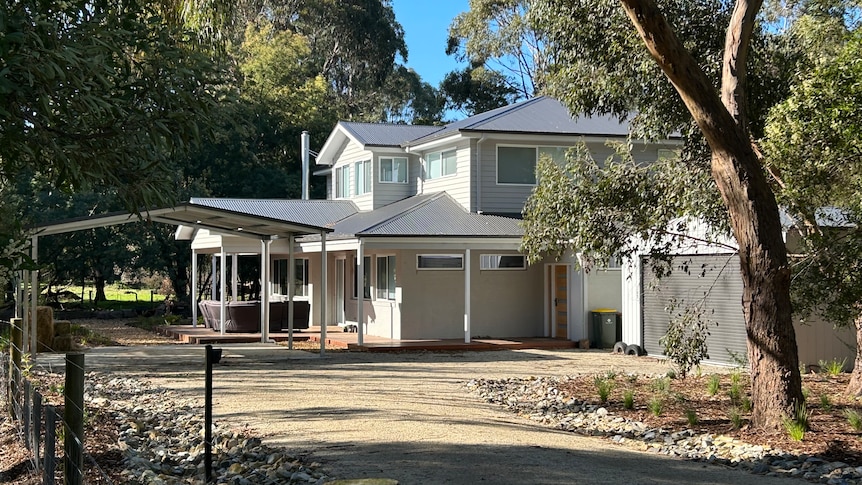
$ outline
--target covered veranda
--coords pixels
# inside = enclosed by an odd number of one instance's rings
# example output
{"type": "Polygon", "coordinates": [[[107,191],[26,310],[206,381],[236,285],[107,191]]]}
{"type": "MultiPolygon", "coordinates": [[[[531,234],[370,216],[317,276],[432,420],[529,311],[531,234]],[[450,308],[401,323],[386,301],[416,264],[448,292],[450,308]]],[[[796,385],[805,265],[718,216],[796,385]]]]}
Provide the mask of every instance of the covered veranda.
{"type": "MultiPolygon", "coordinates": [[[[313,235],[319,236],[321,241],[321,253],[325,256],[327,235],[332,229],[278,218],[255,215],[219,208],[210,207],[190,202],[186,202],[170,207],[143,211],[139,214],[119,213],[39,224],[31,228],[30,244],[30,254],[34,263],[38,264],[38,238],[53,235],[135,222],[156,222],[179,226],[178,233],[185,231],[193,234],[202,229],[214,234],[230,235],[259,241],[261,260],[260,341],[270,343],[269,328],[269,294],[267,282],[270,276],[269,249],[273,241],[286,239],[291,248],[296,236],[313,235]]],[[[36,309],[38,302],[39,270],[26,270],[19,273],[15,286],[15,317],[23,320],[24,351],[35,354],[37,348],[36,309]]],[[[226,264],[221,264],[220,290],[221,302],[220,313],[221,333],[223,333],[226,319],[226,264]]],[[[190,295],[192,302],[192,323],[197,326],[197,258],[193,258],[191,271],[193,276],[190,295]]],[[[293,336],[293,296],[288,299],[289,324],[288,335],[293,336]]],[[[325,285],[327,271],[324,256],[321,268],[321,278],[325,285]]],[[[325,353],[326,327],[322,328],[321,354],[325,353]]],[[[321,321],[326,321],[327,304],[321,304],[321,321]]],[[[226,251],[221,249],[221,261],[226,261],[226,251]]]]}

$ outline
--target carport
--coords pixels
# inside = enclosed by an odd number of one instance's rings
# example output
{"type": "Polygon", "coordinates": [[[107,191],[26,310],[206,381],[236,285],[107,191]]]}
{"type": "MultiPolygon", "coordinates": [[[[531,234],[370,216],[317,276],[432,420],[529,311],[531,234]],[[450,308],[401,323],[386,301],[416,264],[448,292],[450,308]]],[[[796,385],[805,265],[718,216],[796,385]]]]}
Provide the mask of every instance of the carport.
{"type": "MultiPolygon", "coordinates": [[[[296,235],[320,235],[322,256],[321,275],[324,289],[326,285],[326,236],[332,229],[293,221],[244,213],[239,211],[204,206],[193,202],[187,202],[171,207],[143,211],[139,214],[121,213],[79,218],[36,225],[31,228],[31,258],[37,263],[39,237],[136,222],[156,222],[180,226],[176,236],[193,236],[198,230],[205,229],[215,234],[238,236],[260,240],[261,268],[261,342],[269,342],[269,311],[270,245],[274,240],[287,239],[289,247],[293,247],[296,235]]],[[[37,349],[36,312],[38,296],[38,270],[21,272],[20,279],[25,284],[16,284],[16,295],[15,316],[24,320],[24,350],[34,355],[37,349]],[[25,310],[29,304],[30,312],[25,310]]],[[[223,334],[226,317],[225,297],[226,293],[226,253],[222,247],[220,268],[221,330],[223,334]]],[[[192,257],[191,300],[193,325],[197,325],[197,257],[192,257]]],[[[288,306],[289,335],[293,335],[293,295],[290,294],[288,306]]],[[[322,291],[321,321],[326,323],[326,294],[322,291]]],[[[321,354],[325,354],[326,325],[322,325],[321,333],[321,354]]],[[[289,268],[294,268],[293,255],[291,251],[289,268]]]]}

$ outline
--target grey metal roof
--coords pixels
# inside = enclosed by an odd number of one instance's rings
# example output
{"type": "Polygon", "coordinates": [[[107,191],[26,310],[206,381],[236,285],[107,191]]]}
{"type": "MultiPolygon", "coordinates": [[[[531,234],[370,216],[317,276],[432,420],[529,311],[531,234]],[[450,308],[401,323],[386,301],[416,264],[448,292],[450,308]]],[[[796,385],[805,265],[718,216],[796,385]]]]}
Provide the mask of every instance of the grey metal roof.
{"type": "Polygon", "coordinates": [[[352,201],[344,200],[331,200],[263,199],[204,198],[197,198],[190,200],[193,204],[278,220],[302,224],[325,227],[332,227],[338,222],[358,212],[358,208],[352,201]]]}
{"type": "Polygon", "coordinates": [[[598,115],[573,119],[567,108],[554,98],[541,96],[496,109],[445,125],[443,128],[407,142],[402,146],[414,146],[463,132],[492,132],[515,133],[552,134],[594,136],[627,136],[629,132],[628,122],[621,122],[614,117],[598,115]]]}
{"type": "Polygon", "coordinates": [[[441,126],[413,125],[382,123],[374,123],[352,122],[341,121],[339,124],[361,143],[365,146],[390,147],[399,147],[404,143],[408,142],[416,138],[423,137],[431,133],[441,130],[441,126]]]}
{"type": "MultiPolygon", "coordinates": [[[[523,236],[523,230],[517,219],[468,212],[449,195],[444,192],[413,196],[372,211],[359,212],[335,224],[333,233],[326,238],[331,239],[339,239],[370,236],[389,237],[395,236],[406,237],[505,237],[517,238],[523,236]]],[[[318,235],[303,236],[303,240],[308,241],[320,239],[318,235]]]]}
{"type": "Polygon", "coordinates": [[[258,214],[227,204],[201,204],[193,201],[171,207],[143,210],[139,215],[124,213],[116,213],[44,223],[32,227],[35,234],[40,236],[65,233],[139,221],[151,221],[235,234],[239,236],[267,239],[300,234],[318,234],[322,231],[331,232],[331,229],[312,222],[287,219],[262,212],[258,214]]]}

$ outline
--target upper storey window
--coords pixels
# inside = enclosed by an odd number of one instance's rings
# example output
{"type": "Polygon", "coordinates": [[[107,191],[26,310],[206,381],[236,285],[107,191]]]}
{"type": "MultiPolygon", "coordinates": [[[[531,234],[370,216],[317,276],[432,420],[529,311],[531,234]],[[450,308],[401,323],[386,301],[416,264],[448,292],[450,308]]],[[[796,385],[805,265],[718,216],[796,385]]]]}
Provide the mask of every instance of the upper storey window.
{"type": "Polygon", "coordinates": [[[355,178],[356,182],[355,193],[357,195],[365,194],[371,192],[371,163],[369,159],[364,161],[355,162],[355,178]]]}
{"type": "Polygon", "coordinates": [[[456,150],[449,150],[449,151],[430,153],[426,156],[426,179],[433,179],[456,174],[457,167],[456,158],[456,150]]]}
{"type": "Polygon", "coordinates": [[[380,182],[389,183],[407,183],[407,170],[408,162],[406,157],[380,157],[380,182]]]}
{"type": "Polygon", "coordinates": [[[350,195],[350,165],[335,168],[335,194],[336,198],[348,198],[350,195]]]}
{"type": "Polygon", "coordinates": [[[548,156],[555,162],[562,165],[565,161],[565,153],[568,147],[536,147],[514,146],[497,146],[497,183],[512,185],[536,185],[536,165],[539,156],[548,156]]]}

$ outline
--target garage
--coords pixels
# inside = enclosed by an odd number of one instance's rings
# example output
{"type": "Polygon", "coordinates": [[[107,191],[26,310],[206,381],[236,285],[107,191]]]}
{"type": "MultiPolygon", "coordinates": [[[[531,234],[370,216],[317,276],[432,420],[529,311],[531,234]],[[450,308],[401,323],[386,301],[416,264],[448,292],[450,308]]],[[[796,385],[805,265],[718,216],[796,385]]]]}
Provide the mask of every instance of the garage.
{"type": "Polygon", "coordinates": [[[659,279],[654,269],[645,256],[641,258],[641,328],[644,348],[649,355],[660,356],[665,352],[659,341],[666,333],[671,316],[667,309],[674,301],[678,302],[677,313],[686,305],[702,305],[706,310],[705,317],[711,321],[707,343],[709,358],[707,362],[726,364],[738,364],[740,359],[747,358],[747,341],[741,304],[742,298],[742,282],[740,276],[739,259],[736,253],[720,254],[693,254],[672,256],[670,262],[671,273],[659,279]]]}

